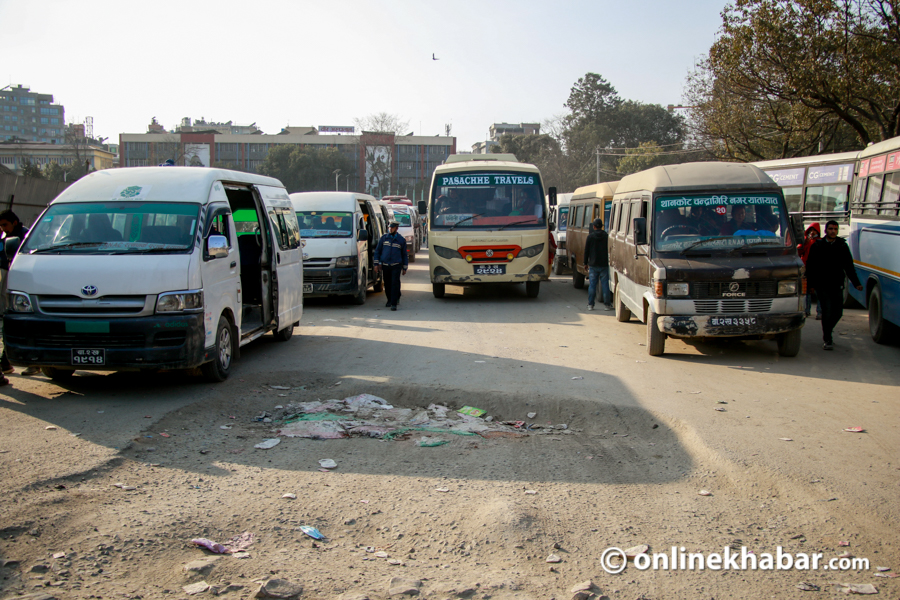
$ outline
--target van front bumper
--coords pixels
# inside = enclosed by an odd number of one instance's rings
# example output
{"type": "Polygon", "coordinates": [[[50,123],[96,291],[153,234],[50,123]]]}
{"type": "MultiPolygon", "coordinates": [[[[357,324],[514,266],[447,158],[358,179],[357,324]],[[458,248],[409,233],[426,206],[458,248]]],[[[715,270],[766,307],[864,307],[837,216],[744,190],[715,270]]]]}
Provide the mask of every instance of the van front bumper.
{"type": "Polygon", "coordinates": [[[359,283],[358,269],[354,267],[348,268],[318,269],[304,269],[304,296],[310,297],[334,295],[354,295],[358,293],[359,283]]]}
{"type": "Polygon", "coordinates": [[[4,316],[4,345],[10,362],[18,366],[43,366],[66,367],[86,370],[161,369],[193,368],[213,359],[213,349],[204,349],[205,335],[204,318],[202,313],[107,319],[51,318],[39,315],[8,313],[4,316]],[[105,360],[103,365],[73,365],[73,349],[104,349],[105,360]]]}
{"type": "Polygon", "coordinates": [[[750,337],[762,339],[801,328],[805,322],[805,315],[802,311],[794,313],[781,313],[706,315],[677,315],[671,316],[659,315],[657,323],[662,332],[674,337],[750,337]]]}

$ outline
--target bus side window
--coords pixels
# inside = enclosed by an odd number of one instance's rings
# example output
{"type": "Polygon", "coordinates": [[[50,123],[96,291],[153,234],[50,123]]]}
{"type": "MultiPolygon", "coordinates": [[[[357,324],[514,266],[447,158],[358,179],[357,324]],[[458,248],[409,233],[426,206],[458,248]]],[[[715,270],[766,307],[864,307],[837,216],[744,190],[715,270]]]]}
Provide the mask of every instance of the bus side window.
{"type": "Polygon", "coordinates": [[[878,214],[878,207],[880,203],[883,181],[883,176],[878,175],[869,177],[868,188],[866,193],[864,214],[878,214]]]}
{"type": "Polygon", "coordinates": [[[898,209],[900,209],[900,172],[894,172],[888,176],[889,180],[885,185],[882,204],[878,214],[898,216],[898,209]]]}

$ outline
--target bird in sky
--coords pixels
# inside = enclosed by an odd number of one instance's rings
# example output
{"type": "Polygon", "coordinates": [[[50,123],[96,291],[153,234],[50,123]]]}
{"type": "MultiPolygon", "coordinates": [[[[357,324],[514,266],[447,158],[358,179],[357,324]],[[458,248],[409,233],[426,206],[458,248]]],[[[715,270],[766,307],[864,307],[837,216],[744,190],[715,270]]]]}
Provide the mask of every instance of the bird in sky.
{"type": "Polygon", "coordinates": [[[439,59],[437,58],[433,52],[432,59],[436,61],[441,59],[439,59]]]}

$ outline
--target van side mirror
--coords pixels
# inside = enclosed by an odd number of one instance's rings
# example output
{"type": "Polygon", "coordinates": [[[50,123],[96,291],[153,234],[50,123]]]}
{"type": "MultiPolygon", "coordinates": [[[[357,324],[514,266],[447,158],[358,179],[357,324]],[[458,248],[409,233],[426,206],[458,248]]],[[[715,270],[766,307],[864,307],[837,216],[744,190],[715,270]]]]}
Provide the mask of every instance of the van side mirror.
{"type": "Polygon", "coordinates": [[[207,240],[207,255],[208,259],[224,258],[228,256],[228,239],[222,235],[210,235],[207,240]]]}
{"type": "Polygon", "coordinates": [[[549,224],[549,231],[554,232],[552,231],[556,231],[556,223],[552,221],[549,224]]]}
{"type": "Polygon", "coordinates": [[[422,200],[420,200],[417,204],[418,211],[420,215],[424,215],[427,211],[427,205],[426,201],[422,200]]]}
{"type": "Polygon", "coordinates": [[[552,207],[557,205],[557,187],[550,187],[548,191],[549,199],[549,205],[552,207]]]}
{"type": "Polygon", "coordinates": [[[357,240],[360,241],[367,241],[368,239],[368,231],[365,229],[359,229],[357,233],[357,240]]]}
{"type": "Polygon", "coordinates": [[[4,242],[4,251],[7,259],[11,261],[17,252],[19,248],[22,240],[18,237],[7,237],[4,242]]]}
{"type": "Polygon", "coordinates": [[[794,240],[795,244],[799,244],[803,242],[804,238],[804,231],[802,223],[802,218],[798,218],[798,215],[790,214],[789,218],[793,234],[794,234],[794,240]]]}
{"type": "Polygon", "coordinates": [[[646,217],[637,217],[633,219],[634,245],[643,245],[647,244],[647,232],[646,217]]]}

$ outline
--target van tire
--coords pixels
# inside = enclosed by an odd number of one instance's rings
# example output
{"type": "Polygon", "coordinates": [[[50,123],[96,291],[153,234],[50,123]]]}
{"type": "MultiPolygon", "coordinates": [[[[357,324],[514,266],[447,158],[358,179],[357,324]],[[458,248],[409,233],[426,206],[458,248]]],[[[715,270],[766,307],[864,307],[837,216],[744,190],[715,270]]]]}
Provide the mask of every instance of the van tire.
{"type": "Polygon", "coordinates": [[[433,289],[433,293],[434,297],[439,299],[444,298],[446,285],[443,283],[433,283],[432,285],[433,289]]]}
{"type": "Polygon", "coordinates": [[[585,281],[585,275],[579,272],[576,264],[573,268],[573,285],[575,289],[583,289],[585,281]]]}
{"type": "Polygon", "coordinates": [[[562,262],[559,256],[555,256],[552,268],[552,274],[557,275],[563,275],[563,270],[562,262]]]}
{"type": "Polygon", "coordinates": [[[778,352],[780,356],[789,357],[795,357],[799,352],[801,345],[801,328],[779,335],[777,341],[778,352]]]}
{"type": "Polygon", "coordinates": [[[416,261],[416,255],[414,251],[413,253],[409,253],[408,262],[411,263],[415,263],[416,261]]]}
{"type": "Polygon", "coordinates": [[[361,305],[365,304],[367,296],[366,282],[365,278],[359,282],[358,286],[358,290],[356,294],[352,297],[352,300],[355,305],[361,305]]]}
{"type": "Polygon", "coordinates": [[[64,381],[70,379],[74,374],[74,370],[66,369],[62,369],[46,366],[40,367],[43,375],[55,381],[64,381]]]}
{"type": "Polygon", "coordinates": [[[619,296],[619,289],[617,284],[614,296],[615,312],[616,320],[619,322],[626,322],[630,321],[631,315],[631,311],[624,305],[619,296]]]}
{"type": "Polygon", "coordinates": [[[661,331],[658,326],[658,315],[652,311],[649,311],[647,321],[647,347],[649,356],[660,356],[664,354],[665,348],[666,334],[661,331]]]}
{"type": "Polygon", "coordinates": [[[215,338],[215,346],[214,359],[211,361],[202,365],[201,369],[205,377],[212,382],[223,382],[228,378],[233,360],[234,352],[234,340],[233,331],[230,323],[226,317],[222,315],[219,320],[215,338]]]}
{"type": "Polygon", "coordinates": [[[276,341],[282,342],[286,342],[290,340],[293,335],[294,326],[293,324],[281,330],[274,332],[274,337],[276,341]]]}
{"type": "MultiPolygon", "coordinates": [[[[375,280],[373,283],[373,292],[378,293],[383,292],[384,288],[383,272],[379,272],[375,274],[375,280]]],[[[367,275],[365,272],[363,275],[363,281],[367,283],[367,275]]]]}
{"type": "Polygon", "coordinates": [[[537,298],[539,294],[540,288],[540,281],[525,281],[526,290],[526,294],[528,298],[537,298]]]}

